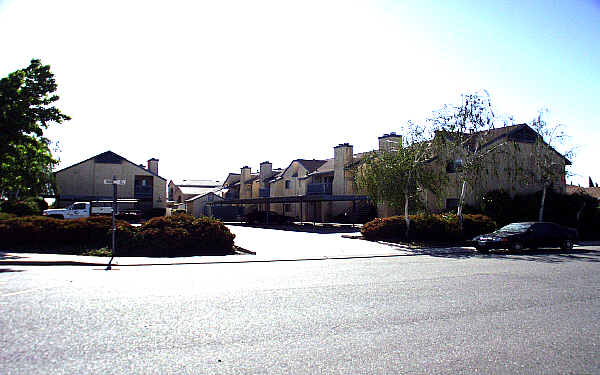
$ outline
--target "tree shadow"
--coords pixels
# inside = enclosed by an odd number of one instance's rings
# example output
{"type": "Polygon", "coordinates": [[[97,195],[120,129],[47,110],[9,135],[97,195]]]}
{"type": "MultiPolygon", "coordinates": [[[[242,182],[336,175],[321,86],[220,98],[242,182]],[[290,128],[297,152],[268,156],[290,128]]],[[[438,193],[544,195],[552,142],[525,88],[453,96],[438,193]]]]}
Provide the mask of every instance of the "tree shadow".
{"type": "Polygon", "coordinates": [[[20,272],[24,272],[24,270],[18,270],[7,268],[0,268],[0,273],[9,273],[20,272]]]}
{"type": "Polygon", "coordinates": [[[469,247],[447,247],[443,248],[435,247],[423,248],[416,249],[402,248],[403,251],[411,253],[415,255],[426,255],[434,257],[457,259],[476,258],[509,260],[516,261],[528,261],[544,263],[561,263],[573,261],[586,262],[600,262],[600,251],[583,248],[575,248],[569,251],[560,249],[546,248],[531,250],[510,251],[506,250],[493,250],[488,253],[480,253],[469,247]]]}
{"type": "Polygon", "coordinates": [[[25,258],[25,257],[7,253],[5,252],[0,252],[0,260],[10,260],[21,259],[25,258]]]}

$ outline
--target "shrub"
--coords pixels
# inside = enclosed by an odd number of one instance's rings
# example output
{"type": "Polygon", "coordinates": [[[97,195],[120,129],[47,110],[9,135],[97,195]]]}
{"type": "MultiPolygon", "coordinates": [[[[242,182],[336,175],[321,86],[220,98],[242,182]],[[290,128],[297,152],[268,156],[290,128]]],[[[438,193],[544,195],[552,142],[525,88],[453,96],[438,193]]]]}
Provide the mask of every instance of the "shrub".
{"type": "MultiPolygon", "coordinates": [[[[84,247],[105,246],[109,241],[112,222],[110,217],[97,216],[72,220],[63,220],[40,216],[29,216],[0,221],[0,235],[3,245],[14,246],[34,246],[43,249],[55,249],[66,246],[84,247]]],[[[118,227],[131,227],[127,222],[117,221],[118,227]]],[[[71,253],[71,250],[64,250],[71,253]]]]}
{"type": "Polygon", "coordinates": [[[457,215],[448,213],[446,214],[427,215],[423,214],[409,216],[411,222],[410,225],[409,238],[406,238],[406,228],[404,217],[396,216],[385,218],[378,218],[363,225],[361,232],[366,239],[373,240],[389,239],[398,240],[441,241],[454,241],[470,239],[476,235],[493,231],[496,227],[496,223],[486,216],[478,214],[471,215],[467,214],[463,215],[463,232],[459,231],[458,220],[457,215]]]}
{"type": "MultiPolygon", "coordinates": [[[[216,255],[233,253],[234,236],[222,222],[209,218],[195,218],[185,213],[168,217],[155,217],[137,229],[124,221],[117,220],[116,224],[117,256],[174,256],[197,255],[216,255]]],[[[28,217],[12,218],[0,221],[0,237],[4,246],[31,247],[68,253],[81,253],[81,249],[99,248],[111,244],[112,218],[107,216],[100,216],[71,220],[63,220],[40,216],[30,216],[28,217]]]]}
{"type": "Polygon", "coordinates": [[[361,233],[364,238],[371,240],[390,239],[394,239],[403,237],[406,230],[405,221],[403,217],[397,216],[391,216],[393,217],[380,218],[376,218],[373,220],[364,224],[361,229],[361,233]]]}
{"type": "Polygon", "coordinates": [[[31,197],[24,200],[17,201],[11,200],[3,201],[0,205],[0,209],[2,212],[9,213],[19,216],[23,216],[40,215],[44,210],[48,208],[47,203],[41,198],[31,197]]]}
{"type": "Polygon", "coordinates": [[[8,213],[1,212],[0,213],[0,221],[3,220],[5,220],[13,218],[17,215],[8,213]]]}
{"type": "Polygon", "coordinates": [[[231,253],[233,249],[233,241],[235,237],[223,223],[217,220],[205,217],[195,218],[190,215],[182,213],[165,217],[155,217],[144,223],[134,234],[128,244],[123,244],[125,254],[137,256],[177,256],[218,254],[231,253]]]}

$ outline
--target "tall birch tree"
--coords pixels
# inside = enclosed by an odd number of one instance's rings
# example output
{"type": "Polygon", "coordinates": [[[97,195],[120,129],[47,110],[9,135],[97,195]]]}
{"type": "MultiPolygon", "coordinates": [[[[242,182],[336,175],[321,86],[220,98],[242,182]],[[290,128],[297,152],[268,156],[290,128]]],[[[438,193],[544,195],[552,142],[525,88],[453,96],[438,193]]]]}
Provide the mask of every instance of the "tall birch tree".
{"type": "Polygon", "coordinates": [[[490,96],[486,90],[478,92],[462,94],[460,103],[456,105],[446,105],[439,110],[435,111],[431,121],[436,131],[434,146],[441,161],[448,164],[448,170],[456,174],[460,192],[457,210],[459,225],[462,231],[463,217],[463,209],[468,188],[475,189],[485,173],[490,170],[485,165],[487,157],[493,150],[482,147],[489,132],[495,128],[496,118],[490,96]]]}
{"type": "Polygon", "coordinates": [[[367,195],[375,202],[381,204],[387,204],[395,208],[403,208],[406,225],[406,235],[408,238],[410,226],[409,209],[411,202],[416,203],[420,201],[420,192],[427,190],[436,195],[444,188],[446,180],[444,175],[430,165],[432,153],[430,138],[425,127],[408,121],[403,133],[402,142],[397,144],[389,151],[374,151],[367,155],[357,169],[355,175],[355,182],[359,190],[367,195]]]}

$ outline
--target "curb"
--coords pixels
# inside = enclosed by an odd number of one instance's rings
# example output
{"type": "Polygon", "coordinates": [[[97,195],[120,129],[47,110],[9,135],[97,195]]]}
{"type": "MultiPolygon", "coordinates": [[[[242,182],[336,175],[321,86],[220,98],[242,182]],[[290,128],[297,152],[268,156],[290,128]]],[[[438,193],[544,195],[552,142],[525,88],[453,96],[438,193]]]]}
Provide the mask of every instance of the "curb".
{"type": "MultiPolygon", "coordinates": [[[[125,263],[113,262],[111,266],[120,267],[155,266],[189,265],[199,264],[223,264],[246,263],[264,263],[285,262],[308,261],[333,260],[364,259],[403,257],[430,255],[435,254],[423,252],[425,253],[408,253],[388,254],[366,255],[332,256],[301,258],[286,258],[264,259],[221,260],[186,262],[152,263],[125,263]]],[[[9,260],[0,260],[0,266],[5,265],[20,266],[49,266],[53,265],[60,266],[106,266],[109,262],[104,263],[92,262],[62,261],[37,261],[25,260],[21,261],[9,260]]],[[[446,254],[471,254],[475,251],[456,251],[443,253],[446,254]]]]}

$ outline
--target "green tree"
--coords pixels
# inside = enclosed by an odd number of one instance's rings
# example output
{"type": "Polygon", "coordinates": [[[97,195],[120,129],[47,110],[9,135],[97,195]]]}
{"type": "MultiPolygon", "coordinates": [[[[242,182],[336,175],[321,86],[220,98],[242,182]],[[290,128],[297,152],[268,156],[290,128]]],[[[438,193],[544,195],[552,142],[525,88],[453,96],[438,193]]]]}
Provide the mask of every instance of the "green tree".
{"type": "Polygon", "coordinates": [[[443,188],[446,181],[445,176],[429,164],[431,157],[431,150],[425,128],[409,121],[403,133],[402,142],[396,145],[389,151],[375,151],[368,154],[357,168],[355,175],[355,183],[359,191],[367,195],[375,202],[381,204],[388,204],[392,207],[397,208],[403,207],[406,226],[407,238],[410,226],[409,209],[411,201],[415,207],[420,202],[421,192],[428,191],[433,192],[436,196],[443,188]]]}
{"type": "Polygon", "coordinates": [[[28,67],[11,73],[7,77],[0,79],[0,196],[5,196],[9,194],[17,198],[25,196],[37,195],[48,190],[53,184],[52,168],[56,165],[57,161],[53,157],[49,147],[49,140],[43,137],[43,132],[52,124],[59,123],[71,119],[52,104],[60,98],[55,93],[57,89],[57,85],[48,65],[42,65],[40,60],[33,59],[28,67]]]}

